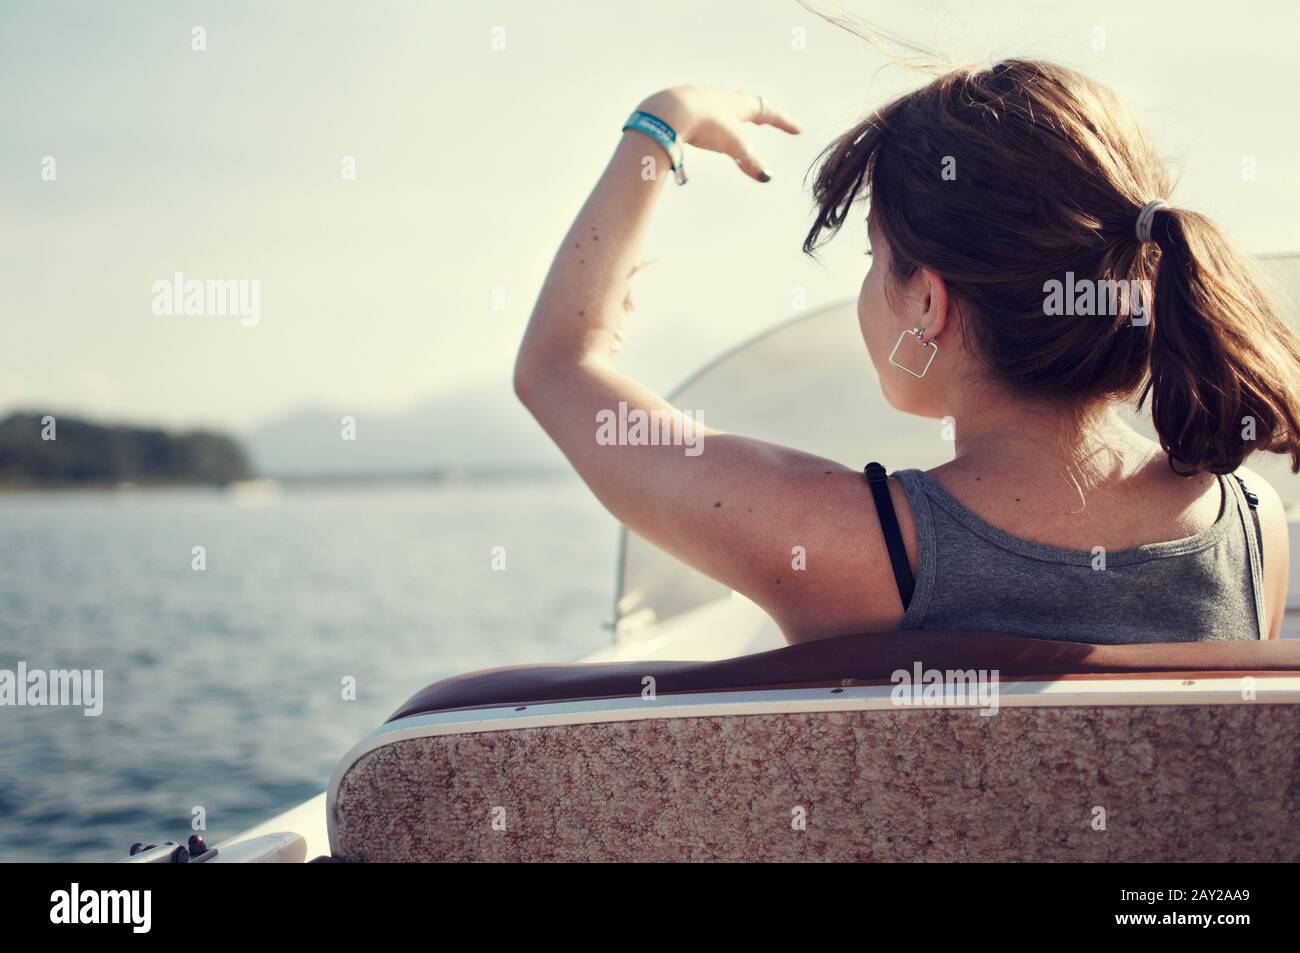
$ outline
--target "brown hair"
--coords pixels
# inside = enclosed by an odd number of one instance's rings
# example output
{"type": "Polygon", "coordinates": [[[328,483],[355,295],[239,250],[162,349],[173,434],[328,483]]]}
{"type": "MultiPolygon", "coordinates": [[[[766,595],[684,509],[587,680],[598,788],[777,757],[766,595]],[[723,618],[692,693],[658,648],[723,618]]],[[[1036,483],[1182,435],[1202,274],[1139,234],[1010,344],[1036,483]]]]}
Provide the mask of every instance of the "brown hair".
{"type": "Polygon", "coordinates": [[[1020,395],[1078,409],[1105,400],[1150,395],[1153,420],[1162,446],[1175,468],[1230,473],[1255,449],[1291,454],[1293,471],[1300,471],[1300,341],[1218,228],[1199,213],[1166,206],[1155,212],[1151,244],[1141,244],[1134,231],[1138,214],[1151,199],[1168,199],[1169,181],[1149,138],[1109,89],[1065,67],[1014,58],[983,69],[956,68],[884,106],[833,142],[819,157],[813,190],[818,212],[802,247],[810,254],[841,227],[857,199],[866,197],[892,252],[892,277],[901,282],[925,265],[943,277],[959,306],[963,339],[994,379],[1020,395]],[[1079,280],[1153,282],[1148,323],[1136,323],[1126,307],[1091,318],[1045,313],[1045,281],[1065,281],[1069,271],[1079,280]],[[1247,417],[1254,420],[1254,440],[1244,438],[1247,417]]]}

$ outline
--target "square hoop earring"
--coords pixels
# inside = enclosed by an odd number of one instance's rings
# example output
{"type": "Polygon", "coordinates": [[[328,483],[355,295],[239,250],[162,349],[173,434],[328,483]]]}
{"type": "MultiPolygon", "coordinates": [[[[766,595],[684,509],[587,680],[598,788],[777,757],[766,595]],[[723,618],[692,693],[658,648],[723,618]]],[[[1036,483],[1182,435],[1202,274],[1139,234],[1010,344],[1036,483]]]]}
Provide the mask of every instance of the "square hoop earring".
{"type": "Polygon", "coordinates": [[[888,363],[906,372],[919,379],[924,377],[937,354],[938,346],[935,341],[924,341],[924,330],[920,328],[914,328],[909,331],[905,330],[901,332],[899,338],[889,356],[888,363]],[[922,346],[930,349],[928,359],[919,373],[895,360],[895,356],[903,342],[910,335],[914,336],[917,342],[922,346]]]}

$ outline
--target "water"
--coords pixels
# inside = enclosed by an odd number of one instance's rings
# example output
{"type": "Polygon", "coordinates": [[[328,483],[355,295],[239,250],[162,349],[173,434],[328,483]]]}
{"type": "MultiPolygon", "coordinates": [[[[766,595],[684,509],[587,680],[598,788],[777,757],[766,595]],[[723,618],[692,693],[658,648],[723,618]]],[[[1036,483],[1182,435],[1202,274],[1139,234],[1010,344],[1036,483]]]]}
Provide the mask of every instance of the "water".
{"type": "Polygon", "coordinates": [[[138,840],[185,839],[195,806],[205,809],[211,844],[322,791],[339,756],[429,681],[468,670],[522,662],[572,660],[604,644],[611,608],[617,528],[575,477],[522,482],[448,486],[418,485],[293,490],[253,506],[219,490],[0,495],[0,668],[103,668],[105,705],[101,717],[85,717],[79,708],[0,708],[0,860],[113,859],[138,840]],[[194,546],[206,547],[207,571],[191,569],[194,546]],[[505,571],[491,569],[492,549],[505,547],[505,571]],[[343,700],[343,679],[356,678],[356,701],[343,700]]]}

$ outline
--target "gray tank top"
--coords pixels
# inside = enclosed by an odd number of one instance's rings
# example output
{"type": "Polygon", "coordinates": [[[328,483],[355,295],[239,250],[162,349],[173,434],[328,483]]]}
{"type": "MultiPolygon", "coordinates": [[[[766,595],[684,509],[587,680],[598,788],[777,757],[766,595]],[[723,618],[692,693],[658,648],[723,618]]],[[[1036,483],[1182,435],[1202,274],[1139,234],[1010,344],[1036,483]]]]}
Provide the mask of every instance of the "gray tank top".
{"type": "Polygon", "coordinates": [[[1196,641],[1267,638],[1262,593],[1262,560],[1257,520],[1236,478],[1218,476],[1224,502],[1218,518],[1207,530],[1190,537],[1104,553],[1104,568],[1099,554],[1032,542],[999,530],[962,505],[936,481],[921,470],[909,469],[892,472],[907,492],[916,527],[918,543],[915,591],[899,628],[987,630],[1055,640],[1100,643],[1196,641]]]}

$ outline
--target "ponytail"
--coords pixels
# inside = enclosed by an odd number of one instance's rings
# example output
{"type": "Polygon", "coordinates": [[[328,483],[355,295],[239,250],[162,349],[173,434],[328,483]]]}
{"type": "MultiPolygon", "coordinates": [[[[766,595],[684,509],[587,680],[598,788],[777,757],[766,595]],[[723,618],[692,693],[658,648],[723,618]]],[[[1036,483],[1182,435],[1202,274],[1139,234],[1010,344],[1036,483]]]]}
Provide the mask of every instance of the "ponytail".
{"type": "Polygon", "coordinates": [[[1234,472],[1251,452],[1258,450],[1290,454],[1292,472],[1300,472],[1300,341],[1252,274],[1252,266],[1232,248],[1218,228],[1203,215],[1182,209],[1162,208],[1157,211],[1152,234],[1161,251],[1155,283],[1150,347],[1150,372],[1138,405],[1150,394],[1154,426],[1173,469],[1188,474],[1202,470],[1218,474],[1234,472]]]}

